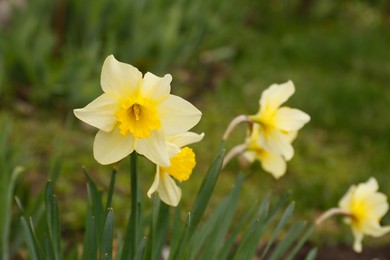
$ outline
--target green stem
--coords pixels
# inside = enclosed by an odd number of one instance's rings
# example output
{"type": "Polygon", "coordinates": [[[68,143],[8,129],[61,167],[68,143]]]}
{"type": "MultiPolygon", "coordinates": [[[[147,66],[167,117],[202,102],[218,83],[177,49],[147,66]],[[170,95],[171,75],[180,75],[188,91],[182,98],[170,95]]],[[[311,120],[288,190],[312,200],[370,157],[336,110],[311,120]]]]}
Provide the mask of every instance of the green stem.
{"type": "Polygon", "coordinates": [[[106,209],[107,211],[110,207],[111,209],[112,202],[112,198],[115,184],[117,172],[117,167],[116,164],[113,168],[111,177],[110,182],[108,193],[106,205],[106,209]]]}
{"type": "Polygon", "coordinates": [[[130,186],[131,184],[131,209],[130,224],[132,237],[130,245],[131,258],[132,260],[134,256],[138,245],[137,241],[138,235],[138,201],[138,197],[137,199],[138,191],[137,170],[137,154],[138,153],[134,152],[131,155],[131,170],[130,168],[131,181],[130,186]]]}

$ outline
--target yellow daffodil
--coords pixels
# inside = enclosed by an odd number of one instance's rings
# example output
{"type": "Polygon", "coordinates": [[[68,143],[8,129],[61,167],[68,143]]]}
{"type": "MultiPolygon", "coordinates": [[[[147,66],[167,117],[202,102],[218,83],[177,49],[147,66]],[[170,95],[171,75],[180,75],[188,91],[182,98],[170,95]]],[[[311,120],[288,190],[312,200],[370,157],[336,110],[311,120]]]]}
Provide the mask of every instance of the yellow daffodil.
{"type": "Polygon", "coordinates": [[[351,227],[355,239],[353,247],[356,252],[362,252],[362,242],[364,235],[369,235],[375,237],[381,236],[390,231],[390,226],[386,226],[384,227],[380,226],[380,220],[385,215],[388,210],[389,206],[387,202],[387,197],[382,193],[378,192],[378,184],[375,178],[371,177],[367,182],[358,184],[357,186],[353,185],[339,202],[339,207],[347,216],[346,221],[351,227]]]}
{"type": "Polygon", "coordinates": [[[262,93],[259,103],[260,107],[258,113],[248,117],[251,121],[260,125],[259,136],[259,144],[266,150],[283,156],[286,160],[290,160],[293,156],[294,152],[292,145],[288,138],[288,132],[295,132],[302,128],[310,119],[310,116],[300,110],[284,106],[280,107],[295,91],[294,84],[290,81],[287,82],[282,84],[274,84],[272,85],[262,93]]]}
{"type": "Polygon", "coordinates": [[[200,120],[201,112],[188,102],[180,97],[170,94],[172,76],[167,74],[163,77],[159,77],[148,72],[142,78],[142,74],[136,67],[117,61],[111,54],[104,62],[101,75],[101,85],[104,93],[93,101],[83,108],[74,110],[76,117],[88,124],[99,129],[95,139],[93,149],[95,159],[102,164],[109,164],[119,161],[134,151],[146,157],[155,163],[166,167],[170,165],[166,144],[165,137],[187,132],[200,120]]]}
{"type": "MultiPolygon", "coordinates": [[[[251,130],[251,132],[246,139],[246,145],[245,150],[242,155],[245,159],[251,163],[255,161],[256,159],[260,161],[262,168],[266,171],[272,174],[274,178],[278,179],[284,175],[286,171],[286,160],[279,154],[272,151],[268,151],[263,147],[259,143],[260,127],[258,124],[254,124],[251,130]]],[[[286,134],[286,137],[289,142],[292,142],[295,138],[297,132],[291,132],[288,134],[286,134]]]]}
{"type": "Polygon", "coordinates": [[[203,138],[204,134],[198,134],[190,132],[185,133],[172,136],[167,138],[167,145],[170,156],[170,166],[168,167],[157,165],[156,175],[154,181],[147,194],[150,198],[154,192],[157,192],[161,200],[168,205],[173,206],[177,206],[181,198],[181,190],[177,185],[175,180],[182,182],[188,180],[196,163],[195,159],[195,155],[191,148],[186,146],[199,141],[203,138]],[[180,152],[176,153],[176,147],[180,148],[180,152]]]}

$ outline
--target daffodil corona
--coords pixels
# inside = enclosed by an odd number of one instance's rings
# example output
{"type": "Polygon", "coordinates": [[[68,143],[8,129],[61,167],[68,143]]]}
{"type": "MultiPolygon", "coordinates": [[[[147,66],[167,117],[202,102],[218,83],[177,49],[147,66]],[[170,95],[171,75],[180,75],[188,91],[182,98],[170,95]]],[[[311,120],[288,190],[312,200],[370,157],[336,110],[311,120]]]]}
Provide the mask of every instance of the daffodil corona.
{"type": "Polygon", "coordinates": [[[185,133],[199,122],[202,113],[187,101],[170,93],[172,77],[168,73],[163,77],[159,77],[148,72],[143,77],[141,72],[133,66],[117,61],[111,54],[104,62],[101,75],[101,85],[104,93],[85,107],[73,110],[77,118],[99,129],[94,142],[94,157],[100,164],[110,164],[119,161],[134,151],[146,157],[156,164],[166,167],[170,165],[166,144],[165,137],[185,133]]]}
{"type": "Polygon", "coordinates": [[[195,159],[195,155],[192,149],[186,146],[192,143],[200,141],[203,138],[204,134],[198,134],[190,132],[185,133],[169,137],[167,137],[167,147],[180,148],[179,152],[175,154],[170,157],[170,167],[165,167],[157,165],[156,175],[154,181],[147,194],[150,197],[156,191],[162,201],[171,206],[177,206],[181,198],[181,189],[176,185],[175,179],[180,182],[188,180],[191,175],[196,163],[195,159]]]}
{"type": "Polygon", "coordinates": [[[355,239],[353,247],[356,252],[362,252],[362,242],[364,235],[369,235],[375,237],[381,236],[390,231],[390,226],[386,226],[384,227],[380,226],[380,220],[385,215],[388,210],[389,206],[387,202],[387,197],[382,193],[378,192],[378,184],[375,178],[371,177],[367,182],[358,184],[357,186],[353,185],[339,202],[339,209],[341,209],[347,217],[345,220],[347,224],[351,225],[352,231],[355,239]]]}

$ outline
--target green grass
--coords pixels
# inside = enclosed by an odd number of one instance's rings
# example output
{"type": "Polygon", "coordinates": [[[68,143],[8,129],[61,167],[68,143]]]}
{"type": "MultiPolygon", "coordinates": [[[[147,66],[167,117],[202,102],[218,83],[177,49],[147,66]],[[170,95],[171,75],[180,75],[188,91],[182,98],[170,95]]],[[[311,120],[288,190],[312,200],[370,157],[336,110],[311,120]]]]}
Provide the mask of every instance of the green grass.
{"type": "MultiPolygon", "coordinates": [[[[245,211],[271,191],[277,197],[289,192],[296,205],[298,217],[312,219],[318,216],[320,212],[336,205],[351,184],[365,181],[371,176],[375,176],[380,184],[380,190],[390,196],[390,169],[388,162],[390,147],[390,119],[388,115],[390,100],[389,78],[390,72],[390,44],[389,25],[379,9],[363,3],[337,6],[320,1],[313,9],[311,16],[302,18],[284,7],[260,6],[248,0],[248,9],[241,8],[242,14],[226,27],[218,23],[222,30],[214,39],[210,33],[209,40],[201,44],[197,53],[185,64],[167,71],[173,74],[172,92],[193,98],[194,103],[203,113],[203,118],[194,131],[206,133],[205,140],[193,147],[198,153],[198,164],[190,180],[183,184],[183,209],[189,210],[204,174],[214,155],[223,132],[231,119],[240,114],[254,114],[258,108],[258,100],[262,91],[273,83],[282,83],[289,79],[295,83],[296,92],[286,105],[301,109],[309,114],[313,120],[300,132],[294,144],[296,154],[289,163],[286,176],[276,181],[257,164],[244,171],[248,176],[244,181],[243,198],[238,206],[241,213],[245,211]],[[209,54],[218,61],[209,63],[199,58],[209,54]],[[219,57],[222,46],[227,53],[219,57]],[[369,20],[359,19],[365,15],[373,19],[369,20]]],[[[80,167],[85,166],[90,174],[104,189],[108,187],[110,168],[97,165],[92,156],[92,146],[95,129],[88,128],[74,118],[68,105],[81,102],[64,99],[56,104],[25,109],[26,104],[12,96],[5,99],[7,107],[1,105],[1,113],[7,115],[13,125],[12,141],[18,149],[18,158],[22,157],[21,164],[27,169],[23,174],[24,181],[31,184],[32,194],[42,189],[47,178],[51,157],[58,152],[61,158],[62,169],[58,185],[58,195],[67,231],[80,230],[84,222],[80,220],[85,213],[84,200],[78,199],[86,194],[85,180],[80,167]]],[[[339,242],[351,243],[351,237],[339,220],[329,220],[314,238],[323,244],[339,242]]],[[[231,188],[240,169],[234,159],[222,173],[217,184],[217,191],[211,204],[215,205],[231,188]]],[[[128,195],[128,162],[123,162],[120,167],[113,208],[126,206],[128,195]]],[[[141,175],[142,191],[144,198],[155,173],[150,169],[141,175]]],[[[229,148],[243,141],[245,129],[242,125],[236,130],[227,144],[229,148]]],[[[87,86],[99,88],[99,77],[86,79],[87,86]]],[[[388,236],[368,243],[384,243],[390,240],[388,236]]],[[[124,221],[127,212],[117,217],[119,222],[124,221]]],[[[390,224],[390,215],[384,217],[384,223],[390,224]]],[[[101,65],[91,64],[93,71],[101,65]]],[[[145,159],[142,164],[151,166],[145,159]]],[[[101,91],[87,90],[93,93],[101,91]]],[[[83,92],[83,97],[90,94],[83,92]]]]}

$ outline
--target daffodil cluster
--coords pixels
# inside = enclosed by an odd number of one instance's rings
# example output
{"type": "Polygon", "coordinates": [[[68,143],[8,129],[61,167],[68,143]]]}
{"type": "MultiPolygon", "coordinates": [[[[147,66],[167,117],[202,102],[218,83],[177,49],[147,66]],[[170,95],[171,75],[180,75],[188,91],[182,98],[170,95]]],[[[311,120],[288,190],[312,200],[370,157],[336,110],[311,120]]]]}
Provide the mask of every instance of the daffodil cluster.
{"type": "MultiPolygon", "coordinates": [[[[259,111],[254,115],[237,117],[230,126],[231,129],[237,124],[243,121],[249,122],[248,133],[244,144],[232,149],[232,153],[228,154],[227,159],[235,155],[241,155],[247,161],[251,162],[259,160],[264,170],[272,174],[275,178],[279,178],[285,174],[286,170],[286,162],[293,158],[294,152],[292,142],[296,137],[298,132],[306,123],[310,121],[310,116],[303,111],[285,106],[281,106],[295,93],[295,88],[292,80],[282,84],[274,84],[264,91],[261,96],[259,102],[259,111]]],[[[232,130],[228,128],[227,133],[232,130]]]]}
{"type": "Polygon", "coordinates": [[[102,69],[101,80],[102,94],[83,108],[73,110],[76,117],[88,124],[99,129],[94,141],[93,148],[94,158],[100,163],[105,165],[117,162],[134,152],[143,155],[157,165],[157,171],[155,180],[148,194],[158,190],[163,201],[171,205],[176,205],[180,199],[181,192],[169,175],[179,181],[183,181],[188,178],[195,164],[195,156],[191,149],[182,147],[188,144],[201,140],[203,136],[187,132],[198,123],[201,117],[201,112],[190,103],[180,97],[170,94],[172,77],[169,73],[161,78],[149,72],[144,75],[136,68],[130,65],[117,61],[112,54],[105,59],[102,69]],[[179,171],[175,165],[179,159],[186,162],[179,171]]]}

